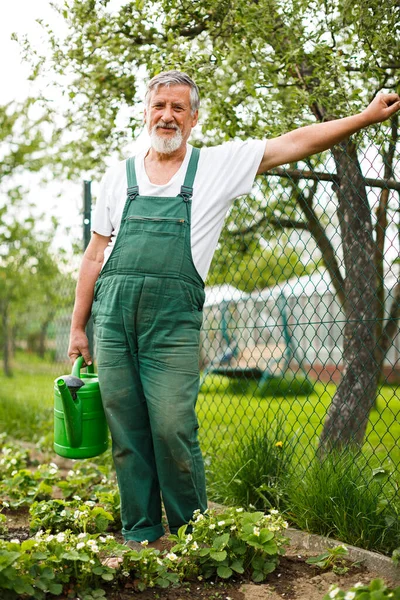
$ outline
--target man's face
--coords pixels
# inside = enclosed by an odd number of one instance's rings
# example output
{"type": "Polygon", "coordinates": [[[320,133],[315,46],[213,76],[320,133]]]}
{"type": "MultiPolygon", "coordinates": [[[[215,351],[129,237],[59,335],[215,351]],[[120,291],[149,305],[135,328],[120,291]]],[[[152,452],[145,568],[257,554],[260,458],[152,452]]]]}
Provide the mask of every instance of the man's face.
{"type": "Polygon", "coordinates": [[[155,91],[151,92],[148,106],[144,114],[151,139],[152,147],[157,151],[161,153],[169,154],[185,146],[193,127],[197,124],[198,116],[198,111],[192,116],[190,102],[190,87],[183,85],[173,85],[169,86],[161,86],[155,91]]]}

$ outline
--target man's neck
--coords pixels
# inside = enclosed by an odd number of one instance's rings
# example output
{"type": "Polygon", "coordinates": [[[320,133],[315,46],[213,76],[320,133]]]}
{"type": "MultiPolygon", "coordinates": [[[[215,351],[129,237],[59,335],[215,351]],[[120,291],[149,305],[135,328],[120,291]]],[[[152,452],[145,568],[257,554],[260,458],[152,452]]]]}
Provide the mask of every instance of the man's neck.
{"type": "Polygon", "coordinates": [[[162,185],[167,184],[179,169],[181,166],[185,157],[187,148],[185,143],[185,146],[170,154],[165,154],[157,152],[151,147],[144,159],[144,164],[147,175],[151,183],[158,185],[162,185]]]}

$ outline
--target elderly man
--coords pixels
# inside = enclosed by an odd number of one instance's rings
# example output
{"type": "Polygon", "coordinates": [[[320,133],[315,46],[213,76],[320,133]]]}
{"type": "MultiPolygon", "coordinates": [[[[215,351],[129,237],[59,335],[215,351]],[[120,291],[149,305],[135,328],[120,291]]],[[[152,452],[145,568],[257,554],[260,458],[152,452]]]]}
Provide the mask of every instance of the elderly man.
{"type": "Polygon", "coordinates": [[[140,548],[140,542],[148,540],[150,546],[159,548],[163,533],[161,502],[162,498],[171,533],[188,522],[196,509],[205,510],[207,505],[203,462],[197,436],[198,425],[195,412],[199,381],[198,354],[204,295],[204,283],[227,211],[234,198],[250,192],[255,176],[283,164],[299,160],[327,149],[364,127],[387,119],[400,108],[400,97],[396,94],[380,94],[361,114],[297,129],[276,139],[235,141],[199,150],[186,143],[198,119],[199,97],[197,85],[184,73],[170,70],[150,80],[146,96],[145,118],[151,141],[151,148],[112,167],[104,176],[93,222],[93,236],[84,256],[79,276],[72,322],[69,355],[73,361],[81,354],[87,364],[91,363],[85,328],[91,312],[96,326],[97,358],[101,393],[113,443],[113,455],[121,496],[122,534],[131,547],[140,548]]]}

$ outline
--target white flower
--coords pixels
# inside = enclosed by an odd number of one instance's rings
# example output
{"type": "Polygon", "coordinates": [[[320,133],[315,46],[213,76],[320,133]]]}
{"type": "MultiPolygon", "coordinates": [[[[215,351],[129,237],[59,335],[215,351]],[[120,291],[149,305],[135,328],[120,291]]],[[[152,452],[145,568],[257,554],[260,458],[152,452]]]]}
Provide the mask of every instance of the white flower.
{"type": "Polygon", "coordinates": [[[53,469],[57,471],[58,469],[57,463],[56,465],[53,461],[49,466],[53,469]]]}
{"type": "Polygon", "coordinates": [[[161,559],[157,557],[156,561],[157,563],[158,564],[162,566],[163,565],[163,561],[161,559]]]}
{"type": "Polygon", "coordinates": [[[232,525],[230,528],[231,531],[235,531],[237,529],[236,525],[232,525]]]}
{"type": "Polygon", "coordinates": [[[13,457],[10,461],[11,466],[12,465],[16,465],[17,464],[17,460],[14,458],[13,457]]]}
{"type": "Polygon", "coordinates": [[[20,540],[16,538],[9,540],[12,542],[10,543],[20,544],[20,540]]]}
{"type": "Polygon", "coordinates": [[[91,507],[95,506],[95,502],[93,501],[88,500],[88,501],[85,502],[85,505],[89,507],[91,507]]]}
{"type": "Polygon", "coordinates": [[[81,497],[77,495],[76,495],[72,497],[74,498],[73,499],[77,501],[81,501],[81,497]]]}
{"type": "Polygon", "coordinates": [[[77,537],[79,538],[77,539],[81,539],[86,537],[86,533],[82,533],[84,532],[80,533],[79,533],[77,537]]]}
{"type": "Polygon", "coordinates": [[[59,515],[63,517],[66,516],[67,512],[66,514],[66,510],[63,510],[59,513],[61,514],[59,515]]]}
{"type": "Polygon", "coordinates": [[[209,529],[211,529],[211,530],[215,529],[216,525],[213,523],[209,525],[209,529]]]}
{"type": "Polygon", "coordinates": [[[55,536],[51,534],[52,535],[48,535],[46,539],[47,542],[49,542],[53,540],[55,536]]]}
{"type": "Polygon", "coordinates": [[[91,564],[95,564],[95,561],[92,559],[90,559],[89,562],[91,564]]]}
{"type": "Polygon", "coordinates": [[[282,525],[283,525],[284,528],[288,528],[289,526],[288,522],[287,521],[283,521],[282,525]]]}
{"type": "Polygon", "coordinates": [[[122,574],[124,577],[129,577],[129,575],[130,575],[128,571],[123,571],[122,574]]]}
{"type": "Polygon", "coordinates": [[[85,542],[79,542],[76,547],[77,551],[78,550],[82,549],[85,545],[85,542]]]}
{"type": "Polygon", "coordinates": [[[333,599],[334,598],[336,597],[340,590],[339,587],[336,587],[329,592],[329,597],[333,599]]]}
{"type": "Polygon", "coordinates": [[[43,530],[40,530],[36,533],[35,538],[37,539],[41,538],[43,536],[44,532],[43,530]]]}
{"type": "Polygon", "coordinates": [[[352,592],[351,591],[347,592],[344,598],[344,600],[353,600],[355,598],[356,592],[352,592]]]}
{"type": "Polygon", "coordinates": [[[60,543],[65,541],[65,533],[63,532],[61,532],[57,534],[56,539],[60,543]]]}
{"type": "Polygon", "coordinates": [[[186,537],[186,542],[188,542],[192,540],[193,538],[194,537],[190,534],[189,533],[186,537]]]}
{"type": "Polygon", "coordinates": [[[74,476],[74,472],[73,470],[69,470],[67,475],[70,477],[74,476]]]}
{"type": "Polygon", "coordinates": [[[193,550],[197,550],[199,547],[197,542],[194,542],[191,547],[193,550]]]}
{"type": "Polygon", "coordinates": [[[196,523],[204,519],[204,515],[200,513],[200,515],[199,513],[196,519],[195,522],[196,523]]]}
{"type": "Polygon", "coordinates": [[[174,553],[171,552],[166,555],[166,558],[172,561],[177,560],[178,556],[174,553]]]}
{"type": "Polygon", "coordinates": [[[243,512],[244,509],[242,508],[238,508],[237,507],[236,512],[239,513],[243,512]]]}
{"type": "Polygon", "coordinates": [[[225,521],[223,520],[222,520],[218,522],[218,526],[222,527],[223,526],[225,525],[225,521]]]}
{"type": "Polygon", "coordinates": [[[55,469],[49,469],[49,474],[51,475],[55,475],[57,472],[57,470],[55,469]]]}
{"type": "Polygon", "coordinates": [[[100,542],[104,543],[106,542],[106,538],[104,536],[100,536],[99,539],[100,542]]]}
{"type": "Polygon", "coordinates": [[[275,509],[271,509],[270,512],[271,515],[278,515],[279,513],[279,511],[275,509]]]}
{"type": "Polygon", "coordinates": [[[360,582],[358,582],[352,587],[357,588],[363,587],[364,584],[360,582]]]}
{"type": "Polygon", "coordinates": [[[108,482],[107,477],[103,477],[101,480],[102,485],[103,484],[106,484],[108,482]]]}
{"type": "Polygon", "coordinates": [[[10,506],[8,502],[4,501],[3,500],[2,504],[5,508],[9,508],[9,506],[10,506]]]}
{"type": "Polygon", "coordinates": [[[145,547],[149,544],[148,540],[144,540],[140,542],[141,545],[145,547]]]}
{"type": "Polygon", "coordinates": [[[261,535],[260,534],[260,529],[257,527],[253,527],[253,534],[257,536],[261,535]]]}
{"type": "Polygon", "coordinates": [[[11,476],[15,476],[18,472],[17,470],[14,470],[11,472],[11,476]]]}

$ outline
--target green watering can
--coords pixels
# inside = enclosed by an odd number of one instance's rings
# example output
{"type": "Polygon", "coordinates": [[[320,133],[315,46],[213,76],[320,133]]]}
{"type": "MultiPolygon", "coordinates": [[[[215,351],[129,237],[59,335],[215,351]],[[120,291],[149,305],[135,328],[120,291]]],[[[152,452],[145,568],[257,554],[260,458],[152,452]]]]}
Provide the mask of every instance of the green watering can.
{"type": "Polygon", "coordinates": [[[93,364],[87,367],[87,373],[80,374],[83,363],[83,357],[78,357],[73,366],[71,375],[60,376],[55,380],[54,391],[54,450],[60,456],[72,459],[81,459],[90,458],[101,454],[108,448],[108,430],[100,393],[98,377],[94,372],[93,364]]]}

